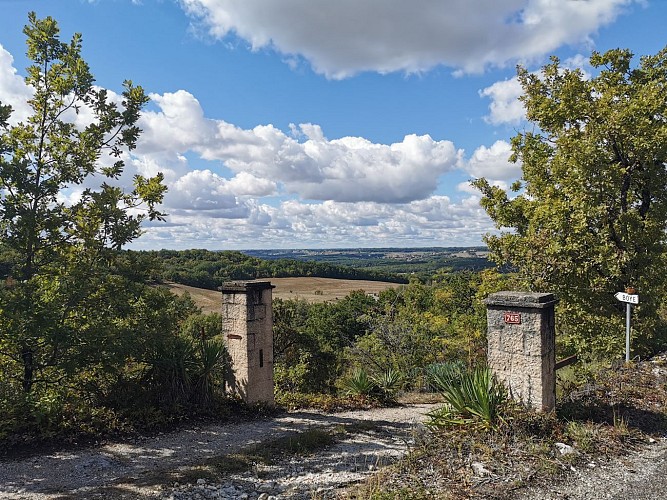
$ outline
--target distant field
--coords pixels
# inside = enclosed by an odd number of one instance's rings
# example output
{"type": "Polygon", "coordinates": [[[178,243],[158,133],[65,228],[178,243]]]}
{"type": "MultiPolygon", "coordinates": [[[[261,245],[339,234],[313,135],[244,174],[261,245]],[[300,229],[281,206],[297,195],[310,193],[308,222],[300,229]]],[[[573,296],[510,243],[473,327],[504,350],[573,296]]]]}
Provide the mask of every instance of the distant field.
{"type": "MultiPolygon", "coordinates": [[[[333,301],[344,297],[354,290],[363,290],[367,293],[378,293],[383,290],[400,286],[395,283],[372,281],[306,277],[297,278],[272,278],[261,281],[269,281],[277,287],[273,291],[273,296],[283,299],[298,298],[303,299],[311,303],[333,301]]],[[[174,293],[181,294],[187,291],[196,303],[205,312],[220,312],[220,292],[173,283],[167,284],[174,293]]]]}

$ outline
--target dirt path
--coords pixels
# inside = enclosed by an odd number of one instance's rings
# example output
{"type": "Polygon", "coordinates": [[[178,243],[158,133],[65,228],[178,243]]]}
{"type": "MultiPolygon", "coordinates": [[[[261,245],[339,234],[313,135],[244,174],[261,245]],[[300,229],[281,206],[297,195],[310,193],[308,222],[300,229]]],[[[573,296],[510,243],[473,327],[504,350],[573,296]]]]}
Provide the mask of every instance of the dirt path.
{"type": "Polygon", "coordinates": [[[544,500],[564,500],[617,499],[650,500],[667,498],[667,439],[663,438],[625,456],[611,460],[591,461],[585,467],[577,469],[565,480],[556,482],[548,487],[534,487],[523,490],[517,495],[517,499],[530,500],[538,498],[544,500]]]}
{"type": "Polygon", "coordinates": [[[341,485],[360,480],[384,464],[395,461],[408,450],[414,428],[424,420],[424,415],[435,405],[419,404],[399,407],[328,414],[313,412],[290,413],[274,418],[246,423],[203,426],[141,440],[133,444],[110,444],[90,449],[55,453],[16,461],[0,462],[0,498],[16,499],[124,498],[311,498],[315,491],[324,496],[341,485]],[[278,437],[311,429],[355,424],[360,430],[349,435],[332,447],[306,458],[301,457],[285,460],[277,465],[229,474],[222,483],[207,477],[203,468],[198,478],[199,467],[211,460],[278,437]]]}

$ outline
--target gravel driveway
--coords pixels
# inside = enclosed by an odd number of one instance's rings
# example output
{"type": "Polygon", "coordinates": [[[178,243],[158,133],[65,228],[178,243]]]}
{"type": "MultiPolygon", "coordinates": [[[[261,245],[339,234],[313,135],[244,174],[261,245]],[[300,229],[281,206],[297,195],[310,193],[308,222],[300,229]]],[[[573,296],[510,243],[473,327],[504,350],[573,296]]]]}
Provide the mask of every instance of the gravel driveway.
{"type": "Polygon", "coordinates": [[[138,440],[134,443],[113,444],[77,451],[67,451],[0,463],[0,498],[16,499],[125,498],[262,498],[312,498],[314,491],[326,497],[340,486],[361,480],[382,465],[395,461],[407,452],[416,426],[420,425],[433,404],[418,404],[398,407],[328,414],[312,411],[285,414],[278,417],[250,422],[222,425],[208,425],[138,440]],[[353,424],[369,421],[362,432],[352,433],[333,446],[307,458],[297,457],[275,466],[228,475],[224,483],[212,482],[204,476],[198,479],[191,469],[211,458],[229,454],[281,436],[314,428],[353,424]],[[186,484],[173,481],[179,472],[191,468],[186,484]]]}
{"type": "Polygon", "coordinates": [[[537,499],[544,500],[593,500],[606,499],[623,500],[627,499],[638,500],[657,500],[667,498],[667,439],[663,438],[623,457],[607,461],[591,461],[583,468],[574,470],[569,477],[548,487],[522,489],[516,499],[527,500],[537,499]]]}
{"type": "MultiPolygon", "coordinates": [[[[180,500],[233,499],[296,499],[333,498],[342,487],[360,481],[403,456],[412,444],[415,430],[421,425],[427,412],[437,405],[417,404],[399,407],[326,414],[314,411],[289,413],[273,418],[245,423],[203,426],[138,440],[133,443],[115,443],[93,448],[42,455],[20,460],[0,462],[0,499],[128,499],[141,498],[180,500]],[[311,429],[355,425],[362,429],[346,436],[334,445],[307,457],[297,456],[280,460],[270,466],[258,464],[251,471],[231,472],[222,480],[213,480],[204,473],[197,477],[197,467],[214,457],[219,457],[287,435],[311,429]],[[189,471],[186,479],[175,479],[183,476],[183,471],[189,471]]],[[[567,479],[544,487],[527,488],[517,491],[515,498],[552,500],[625,499],[650,499],[667,498],[667,439],[661,439],[617,460],[592,462],[572,472],[567,479]]]]}

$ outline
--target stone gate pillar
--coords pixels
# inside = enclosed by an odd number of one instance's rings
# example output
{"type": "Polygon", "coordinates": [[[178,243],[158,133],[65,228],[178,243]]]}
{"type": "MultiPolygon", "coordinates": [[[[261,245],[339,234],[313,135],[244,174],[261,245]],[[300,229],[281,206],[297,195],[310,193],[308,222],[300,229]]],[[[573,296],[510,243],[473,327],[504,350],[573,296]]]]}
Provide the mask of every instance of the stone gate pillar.
{"type": "Polygon", "coordinates": [[[262,402],[274,405],[273,358],[273,340],[272,291],[274,287],[269,281],[237,281],[225,283],[220,289],[222,293],[222,327],[224,338],[231,360],[231,368],[226,381],[229,390],[238,395],[248,403],[262,402]]]}
{"type": "Polygon", "coordinates": [[[485,302],[487,306],[488,336],[488,364],[496,375],[508,388],[512,397],[521,401],[528,406],[541,411],[549,411],[555,408],[555,319],[554,307],[557,301],[552,293],[529,293],[504,291],[489,295],[485,302]]]}

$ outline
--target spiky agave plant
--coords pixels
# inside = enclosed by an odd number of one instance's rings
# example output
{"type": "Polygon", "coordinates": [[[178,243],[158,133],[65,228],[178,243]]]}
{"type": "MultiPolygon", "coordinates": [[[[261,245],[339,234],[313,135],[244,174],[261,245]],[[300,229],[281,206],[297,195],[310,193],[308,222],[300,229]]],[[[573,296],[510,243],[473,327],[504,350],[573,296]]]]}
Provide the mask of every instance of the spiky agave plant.
{"type": "Polygon", "coordinates": [[[203,406],[209,406],[212,402],[215,389],[222,384],[222,380],[228,357],[226,348],[223,342],[217,339],[201,339],[198,344],[197,355],[197,366],[193,377],[194,381],[194,391],[192,395],[195,402],[203,406]]]}
{"type": "Polygon", "coordinates": [[[446,403],[440,408],[430,413],[428,425],[435,427],[445,427],[459,425],[478,425],[484,428],[495,429],[502,420],[502,410],[508,398],[506,389],[494,376],[489,367],[483,366],[464,372],[458,382],[453,380],[442,387],[441,391],[446,403]]]}
{"type": "Polygon", "coordinates": [[[351,395],[368,396],[372,394],[377,388],[376,384],[364,369],[358,368],[353,373],[343,380],[343,386],[347,394],[351,395]]]}
{"type": "Polygon", "coordinates": [[[403,376],[399,371],[392,368],[387,368],[382,372],[372,377],[372,380],[381,394],[382,398],[388,400],[392,400],[395,398],[396,394],[400,388],[403,381],[403,376]]]}
{"type": "Polygon", "coordinates": [[[429,385],[438,392],[441,392],[451,385],[459,385],[463,375],[467,370],[465,363],[457,360],[431,364],[426,367],[426,375],[429,385]]]}

